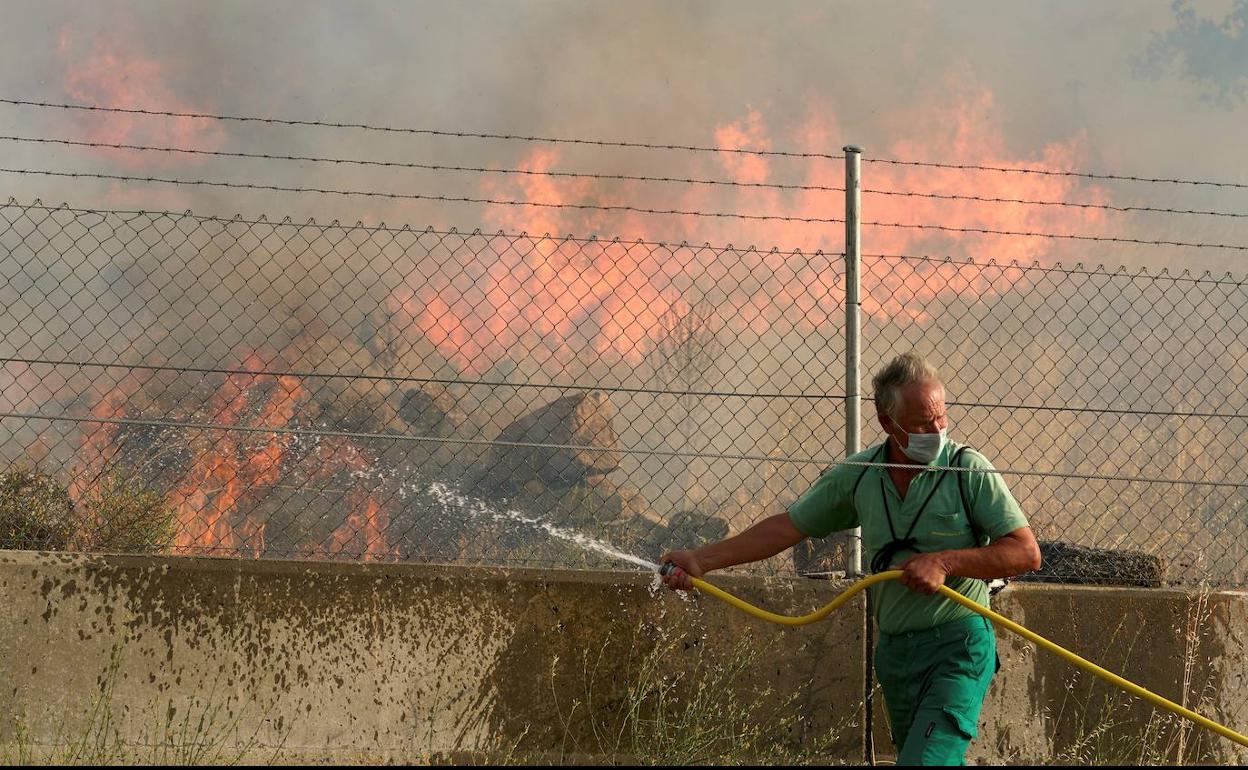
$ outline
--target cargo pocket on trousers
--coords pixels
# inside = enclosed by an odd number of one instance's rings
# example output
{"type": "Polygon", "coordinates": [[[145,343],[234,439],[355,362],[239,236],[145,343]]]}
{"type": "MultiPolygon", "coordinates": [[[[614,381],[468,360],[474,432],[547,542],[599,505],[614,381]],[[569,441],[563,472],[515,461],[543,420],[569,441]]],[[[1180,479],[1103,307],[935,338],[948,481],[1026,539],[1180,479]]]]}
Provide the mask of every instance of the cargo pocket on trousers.
{"type": "Polygon", "coordinates": [[[977,726],[974,719],[970,718],[959,710],[954,707],[948,706],[944,706],[942,710],[950,719],[960,734],[968,740],[973,740],[977,735],[977,726]]]}

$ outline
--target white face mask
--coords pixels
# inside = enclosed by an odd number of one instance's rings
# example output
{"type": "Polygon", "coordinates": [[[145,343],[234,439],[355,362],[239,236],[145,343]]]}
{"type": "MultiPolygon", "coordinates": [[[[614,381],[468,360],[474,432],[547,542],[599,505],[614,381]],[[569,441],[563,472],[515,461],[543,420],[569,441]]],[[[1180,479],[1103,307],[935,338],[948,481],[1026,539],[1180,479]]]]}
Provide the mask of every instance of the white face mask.
{"type": "Polygon", "coordinates": [[[928,433],[916,434],[907,432],[908,445],[902,449],[906,456],[918,463],[929,464],[939,456],[946,439],[946,431],[942,430],[938,433],[928,433]]]}

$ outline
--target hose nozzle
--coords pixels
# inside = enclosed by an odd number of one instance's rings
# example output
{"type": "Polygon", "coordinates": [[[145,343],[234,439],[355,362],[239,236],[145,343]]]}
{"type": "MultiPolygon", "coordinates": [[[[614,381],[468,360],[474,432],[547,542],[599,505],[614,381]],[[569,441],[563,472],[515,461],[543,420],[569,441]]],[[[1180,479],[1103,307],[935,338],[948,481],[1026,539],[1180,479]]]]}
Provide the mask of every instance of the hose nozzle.
{"type": "Polygon", "coordinates": [[[658,573],[659,575],[664,577],[670,574],[673,570],[677,569],[677,565],[670,561],[665,563],[659,568],[658,573]]]}

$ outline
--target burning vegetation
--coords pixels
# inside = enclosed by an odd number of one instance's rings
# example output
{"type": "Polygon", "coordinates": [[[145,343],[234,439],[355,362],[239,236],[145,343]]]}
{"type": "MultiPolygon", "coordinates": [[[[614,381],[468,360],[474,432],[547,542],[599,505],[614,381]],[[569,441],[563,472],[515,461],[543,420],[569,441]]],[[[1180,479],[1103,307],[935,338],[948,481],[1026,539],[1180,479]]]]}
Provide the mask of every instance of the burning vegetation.
{"type": "Polygon", "coordinates": [[[606,566],[601,559],[551,541],[531,527],[517,527],[508,510],[530,511],[568,526],[609,531],[623,543],[652,550],[663,545],[668,530],[640,494],[606,479],[619,465],[614,409],[606,393],[579,390],[513,419],[500,409],[488,420],[470,420],[445,384],[386,376],[376,353],[343,338],[298,339],[285,353],[245,350],[228,373],[133,371],[110,383],[103,376],[85,388],[95,422],[85,424],[67,484],[45,474],[16,470],[7,478],[6,543],[9,547],[48,549],[83,548],[193,555],[398,561],[505,560],[606,566]],[[308,356],[327,346],[342,352],[364,371],[345,377],[300,371],[308,356]],[[116,530],[100,517],[134,520],[136,504],[150,512],[141,536],[98,537],[98,532],[116,530]],[[514,443],[583,444],[580,450],[527,448],[514,443]],[[495,421],[507,422],[490,446],[479,440],[495,421]],[[447,484],[464,492],[462,502],[447,501],[447,484]],[[116,504],[120,496],[130,500],[130,509],[116,504]]]}

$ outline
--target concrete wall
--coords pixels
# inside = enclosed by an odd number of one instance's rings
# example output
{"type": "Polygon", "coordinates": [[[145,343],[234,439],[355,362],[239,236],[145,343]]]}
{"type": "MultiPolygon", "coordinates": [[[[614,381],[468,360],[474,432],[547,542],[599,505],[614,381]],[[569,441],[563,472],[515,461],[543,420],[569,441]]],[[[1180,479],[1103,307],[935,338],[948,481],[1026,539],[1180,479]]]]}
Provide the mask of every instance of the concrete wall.
{"type": "MultiPolygon", "coordinates": [[[[672,706],[702,696],[707,708],[698,721],[713,720],[720,702],[747,712],[756,723],[774,725],[786,716],[768,713],[773,705],[795,699],[787,714],[802,714],[765,736],[796,751],[840,727],[828,750],[834,757],[860,752],[860,735],[850,724],[860,706],[863,646],[860,604],[846,609],[841,620],[794,630],[763,628],[706,596],[688,600],[650,590],[650,576],[631,574],[171,558],[58,555],[0,551],[0,600],[7,609],[0,621],[0,743],[29,752],[99,731],[101,693],[106,691],[108,727],[131,743],[207,743],[222,759],[378,761],[501,754],[549,760],[611,752],[644,754],[663,744],[649,727],[634,744],[625,710],[639,699],[650,711],[642,715],[653,726],[655,699],[636,696],[638,682],[672,682],[672,706]],[[648,652],[670,650],[652,676],[645,675],[648,652]],[[732,665],[741,654],[758,656],[761,665],[743,672],[732,665]]],[[[829,585],[807,581],[725,579],[723,586],[779,610],[797,611],[818,603],[829,585]]]]}
{"type": "MultiPolygon", "coordinates": [[[[133,758],[374,761],[491,756],[553,761],[618,755],[697,757],[680,735],[762,724],[762,734],[730,737],[742,758],[801,759],[801,750],[819,744],[824,757],[861,758],[862,604],[855,603],[823,623],[792,631],[764,625],[708,597],[681,598],[652,590],[650,577],[638,574],[46,554],[0,551],[0,743],[9,754],[36,753],[86,737],[123,738],[133,758]],[[661,698],[638,694],[644,684],[673,688],[661,698]],[[628,707],[642,703],[640,719],[628,719],[628,707]]],[[[1015,584],[995,602],[1000,612],[1171,699],[1187,691],[1189,705],[1242,731],[1248,727],[1248,596],[1015,584]]],[[[1074,673],[1067,664],[1007,634],[1000,634],[1001,672],[989,697],[972,759],[991,762],[1131,760],[1131,752],[1181,751],[1188,760],[1232,760],[1231,743],[1158,723],[1155,712],[1074,673]]],[[[837,582],[723,576],[716,583],[781,613],[808,611],[844,588],[837,582]]],[[[879,756],[891,749],[881,711],[875,723],[879,756]]]]}
{"type": "MultiPolygon", "coordinates": [[[[1248,596],[1241,592],[1200,592],[1154,589],[1067,587],[1014,584],[993,603],[997,611],[1069,650],[1160,695],[1243,733],[1248,733],[1248,655],[1248,596]]],[[[1232,743],[1128,695],[1007,631],[998,631],[998,647],[1002,668],[986,702],[981,739],[971,755],[984,761],[1011,762],[1047,754],[1083,764],[1154,764],[1160,761],[1225,762],[1248,759],[1248,753],[1232,743]]]]}
{"type": "MultiPolygon", "coordinates": [[[[1111,588],[1014,583],[992,601],[994,610],[1082,657],[1241,733],[1248,733],[1248,655],[1248,596],[1242,592],[1195,592],[1155,589],[1111,588]]],[[[1129,764],[1243,762],[1248,754],[1232,743],[1119,690],[1009,631],[997,629],[1000,669],[984,706],[977,740],[968,756],[968,762],[991,763],[1129,764]]],[[[877,757],[888,757],[894,754],[881,701],[875,711],[877,757]]]]}

